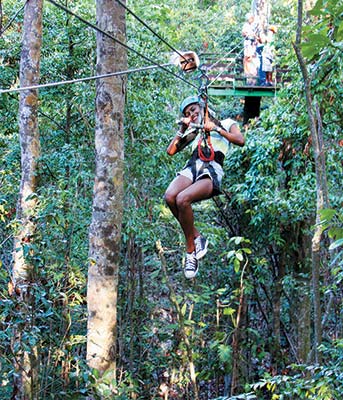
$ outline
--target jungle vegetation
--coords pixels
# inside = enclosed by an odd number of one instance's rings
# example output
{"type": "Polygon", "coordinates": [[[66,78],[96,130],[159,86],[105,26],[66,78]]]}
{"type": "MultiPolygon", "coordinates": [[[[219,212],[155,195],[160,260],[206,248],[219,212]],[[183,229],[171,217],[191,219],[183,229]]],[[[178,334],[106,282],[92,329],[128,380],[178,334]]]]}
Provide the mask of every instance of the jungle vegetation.
{"type": "MultiPolygon", "coordinates": [[[[164,190],[187,159],[187,151],[169,158],[165,149],[175,132],[180,100],[198,89],[198,71],[185,75],[176,67],[144,69],[147,65],[168,64],[173,49],[194,50],[203,61],[209,53],[219,56],[234,53],[238,60],[242,50],[241,26],[251,7],[251,1],[219,0],[174,1],[128,0],[126,13],[118,0],[65,0],[57,2],[92,24],[106,22],[106,10],[116,6],[117,21],[111,33],[120,25],[128,48],[107,53],[100,33],[50,1],[32,0],[0,0],[0,393],[1,399],[228,399],[340,400],[343,390],[343,199],[342,195],[343,159],[343,70],[343,2],[334,0],[301,1],[270,0],[268,20],[277,26],[277,66],[284,70],[283,83],[274,98],[263,98],[260,117],[241,127],[247,142],[243,148],[233,147],[225,161],[225,176],[222,196],[194,205],[197,226],[210,242],[209,251],[194,282],[183,278],[184,247],[182,231],[163,201],[164,190]],[[99,226],[95,209],[100,204],[112,219],[108,258],[113,257],[113,265],[104,264],[115,283],[108,318],[113,335],[108,345],[112,361],[103,367],[87,362],[87,323],[91,307],[103,306],[109,300],[102,295],[87,297],[89,270],[100,262],[97,234],[99,226]],[[1,92],[21,86],[24,57],[30,57],[30,41],[40,53],[39,84],[72,80],[110,72],[112,56],[114,70],[139,69],[114,80],[106,87],[93,80],[42,88],[31,104],[21,92],[1,92]],[[106,203],[95,197],[101,148],[112,152],[116,162],[107,178],[114,185],[106,203]],[[24,16],[31,4],[43,27],[26,43],[24,16]],[[112,97],[118,125],[106,126],[106,95],[112,97]],[[21,184],[31,161],[31,194],[26,198],[21,184]],[[35,156],[22,159],[29,149],[24,139],[34,138],[35,156]],[[15,286],[14,275],[25,273],[25,285],[15,286]],[[25,118],[32,112],[38,117],[30,124],[25,118]],[[99,139],[113,139],[108,148],[105,140],[99,147],[99,139]],[[20,273],[17,268],[19,256],[24,268],[20,273]],[[24,205],[28,207],[29,217],[25,219],[24,205]],[[24,224],[31,229],[23,235],[24,224]],[[136,15],[152,29],[144,26],[136,15]]],[[[222,98],[213,96],[209,101],[219,117],[234,117],[241,123],[244,98],[222,98]]]]}

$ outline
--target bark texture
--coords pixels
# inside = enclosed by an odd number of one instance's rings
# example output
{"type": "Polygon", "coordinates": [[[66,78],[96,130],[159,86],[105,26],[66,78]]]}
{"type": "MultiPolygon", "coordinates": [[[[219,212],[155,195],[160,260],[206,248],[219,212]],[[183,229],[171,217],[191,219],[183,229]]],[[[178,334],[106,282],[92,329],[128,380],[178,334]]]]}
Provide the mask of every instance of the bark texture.
{"type": "MultiPolygon", "coordinates": [[[[90,261],[88,277],[88,320],[87,359],[89,366],[103,372],[111,369],[115,370],[116,342],[117,297],[118,274],[120,255],[121,229],[123,209],[123,185],[124,151],[123,124],[126,78],[121,76],[97,80],[96,107],[96,127],[95,136],[96,166],[93,199],[93,210],[89,236],[89,251],[90,261]]],[[[118,44],[109,37],[97,32],[97,74],[103,74],[127,69],[127,60],[126,49],[118,44]]],[[[125,9],[116,2],[109,0],[97,0],[97,22],[99,29],[125,43],[125,9]]]]}
{"type": "MultiPolygon", "coordinates": [[[[37,198],[35,195],[37,183],[37,161],[40,154],[40,143],[38,125],[38,90],[29,90],[21,92],[20,96],[19,111],[19,129],[21,152],[21,174],[20,189],[17,207],[17,218],[20,223],[19,231],[15,239],[14,254],[13,279],[14,285],[21,281],[29,281],[31,268],[25,256],[25,249],[27,249],[32,239],[35,229],[34,215],[37,202],[37,198]]],[[[26,3],[25,9],[20,67],[20,86],[23,87],[39,84],[40,72],[40,63],[42,39],[42,8],[43,0],[32,0],[26,3]]]]}
{"type": "Polygon", "coordinates": [[[253,0],[252,5],[252,10],[253,14],[257,17],[256,21],[258,25],[258,32],[260,33],[265,31],[266,30],[269,23],[269,15],[270,13],[269,0],[253,0]]]}
{"type": "MultiPolygon", "coordinates": [[[[36,190],[37,186],[37,164],[40,153],[40,145],[38,125],[38,90],[29,90],[21,92],[19,106],[19,131],[21,151],[21,177],[17,208],[17,217],[19,228],[14,240],[13,265],[12,276],[13,292],[20,297],[20,305],[24,323],[20,330],[15,328],[13,336],[13,350],[15,354],[15,368],[17,372],[14,379],[12,399],[38,399],[39,395],[38,380],[38,355],[37,346],[23,342],[22,332],[31,330],[33,296],[30,292],[30,285],[33,279],[33,266],[29,258],[33,255],[32,245],[36,228],[36,223],[35,219],[37,202],[36,190]]],[[[22,47],[20,66],[20,86],[24,87],[39,84],[40,72],[40,63],[42,40],[42,16],[43,0],[31,0],[26,3],[24,17],[22,47]]]]}

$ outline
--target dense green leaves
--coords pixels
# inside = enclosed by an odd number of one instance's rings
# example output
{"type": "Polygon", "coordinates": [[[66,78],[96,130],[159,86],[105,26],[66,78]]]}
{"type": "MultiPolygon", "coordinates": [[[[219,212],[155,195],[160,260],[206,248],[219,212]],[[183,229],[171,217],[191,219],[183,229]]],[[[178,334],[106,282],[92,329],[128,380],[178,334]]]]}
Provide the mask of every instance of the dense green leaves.
{"type": "Polygon", "coordinates": [[[316,18],[311,25],[304,27],[305,42],[302,47],[304,56],[312,60],[320,55],[323,51],[327,51],[327,47],[337,47],[337,51],[339,48],[343,37],[342,33],[343,29],[343,21],[342,17],[343,13],[343,8],[339,1],[331,0],[317,0],[317,1],[314,7],[309,13],[316,18]]]}
{"type": "MultiPolygon", "coordinates": [[[[11,396],[12,358],[17,349],[11,349],[12,328],[20,327],[26,317],[33,315],[32,331],[23,336],[22,346],[29,349],[38,343],[41,353],[42,377],[42,398],[63,397],[80,399],[87,396],[98,398],[157,398],[163,383],[169,387],[170,398],[193,398],[189,369],[191,349],[202,398],[228,397],[233,361],[240,363],[242,379],[232,399],[276,398],[339,398],[341,391],[342,345],[331,338],[341,337],[342,227],[342,106],[342,10],[340,2],[319,0],[309,14],[311,19],[304,28],[304,53],[310,62],[311,90],[322,114],[331,209],[322,212],[322,222],[328,234],[329,267],[321,276],[323,306],[328,304],[324,329],[325,346],[321,349],[326,358],[324,366],[295,365],[302,339],[301,321],[306,321],[305,307],[309,290],[308,248],[315,215],[315,175],[303,86],[291,47],[295,29],[296,9],[281,1],[273,2],[271,20],[278,25],[278,62],[290,69],[288,82],[275,99],[265,100],[260,118],[245,131],[246,145],[242,149],[233,146],[225,162],[224,194],[194,206],[197,226],[210,242],[209,253],[201,263],[197,279],[193,284],[183,278],[183,234],[163,200],[165,188],[187,159],[187,151],[169,158],[164,151],[174,133],[180,100],[197,89],[158,68],[129,75],[125,121],[125,202],[119,296],[117,353],[118,373],[116,381],[112,371],[102,377],[87,369],[85,361],[86,310],[85,300],[89,226],[92,200],[94,157],[94,108],[95,82],[64,86],[41,90],[39,116],[42,155],[39,161],[37,235],[27,247],[36,272],[35,301],[27,316],[17,314],[15,297],[8,296],[7,285],[11,275],[12,240],[17,224],[15,213],[20,173],[20,154],[17,119],[18,94],[0,97],[0,160],[1,297],[0,334],[2,355],[0,393],[3,398],[11,396]],[[162,242],[168,269],[165,277],[155,248],[158,240],[162,242]],[[176,290],[176,303],[181,311],[184,329],[171,299],[168,283],[176,290]],[[241,330],[237,330],[242,279],[244,298],[241,330]],[[239,333],[239,358],[232,339],[239,333]]],[[[137,0],[127,5],[177,50],[213,51],[222,54],[241,45],[240,28],[250,4],[231,1],[163,1],[137,0]]],[[[44,12],[44,38],[41,69],[43,83],[95,75],[95,33],[46,1],[44,12]]],[[[18,83],[22,13],[0,39],[0,88],[7,88],[18,83]]],[[[159,63],[168,63],[172,50],[128,13],[127,44],[159,63]]],[[[210,101],[223,116],[240,114],[242,106],[238,98],[210,101]]],[[[67,2],[73,11],[95,23],[95,1],[67,2]]],[[[3,24],[9,21],[18,1],[3,1],[3,24]]],[[[146,66],[147,62],[129,50],[129,68],[146,66]]],[[[197,72],[181,76],[197,87],[197,72]]],[[[174,66],[167,66],[176,75],[181,72],[174,66]]]]}
{"type": "Polygon", "coordinates": [[[273,399],[293,400],[295,398],[299,399],[328,400],[339,398],[342,390],[341,378],[342,374],[342,361],[341,340],[334,342],[334,347],[329,349],[325,345],[320,349],[326,354],[331,353],[329,358],[326,362],[325,366],[311,365],[291,365],[287,375],[266,378],[257,383],[252,386],[257,396],[265,388],[271,395],[273,399]]]}

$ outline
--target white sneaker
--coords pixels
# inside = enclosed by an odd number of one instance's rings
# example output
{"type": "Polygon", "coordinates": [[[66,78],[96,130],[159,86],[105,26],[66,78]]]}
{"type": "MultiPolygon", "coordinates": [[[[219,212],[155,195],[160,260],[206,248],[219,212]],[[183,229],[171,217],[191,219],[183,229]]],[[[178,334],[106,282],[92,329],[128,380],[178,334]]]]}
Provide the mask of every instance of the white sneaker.
{"type": "Polygon", "coordinates": [[[191,253],[186,253],[186,259],[184,271],[185,277],[188,279],[194,278],[197,275],[198,271],[198,261],[195,254],[196,254],[195,251],[191,253]]]}
{"type": "Polygon", "coordinates": [[[200,235],[201,236],[196,237],[194,241],[195,245],[195,251],[197,260],[199,260],[205,256],[207,252],[208,244],[208,240],[204,237],[200,235]]]}

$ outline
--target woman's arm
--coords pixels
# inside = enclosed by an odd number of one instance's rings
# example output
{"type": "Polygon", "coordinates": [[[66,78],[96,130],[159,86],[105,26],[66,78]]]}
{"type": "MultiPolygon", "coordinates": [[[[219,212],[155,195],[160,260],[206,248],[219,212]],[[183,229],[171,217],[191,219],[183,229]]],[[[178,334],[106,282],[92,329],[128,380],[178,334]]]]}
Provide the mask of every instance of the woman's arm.
{"type": "Polygon", "coordinates": [[[244,137],[241,132],[239,126],[235,123],[231,125],[229,132],[227,131],[221,126],[216,125],[214,122],[209,120],[205,123],[204,127],[206,131],[210,131],[213,130],[218,132],[221,136],[225,137],[228,141],[237,145],[242,146],[246,143],[244,137]]]}
{"type": "Polygon", "coordinates": [[[196,134],[196,132],[191,132],[187,135],[185,135],[186,132],[189,127],[190,123],[190,118],[182,118],[180,121],[180,128],[168,146],[167,150],[167,154],[171,156],[182,150],[195,138],[196,134]]]}
{"type": "Polygon", "coordinates": [[[229,132],[228,132],[224,129],[221,127],[216,128],[217,132],[219,133],[229,141],[232,143],[242,147],[245,143],[245,140],[243,135],[240,130],[239,126],[235,123],[230,128],[229,132]]]}
{"type": "Polygon", "coordinates": [[[181,137],[178,131],[177,133],[172,140],[168,146],[167,150],[167,154],[171,156],[175,154],[179,151],[178,144],[180,143],[181,137]]]}

